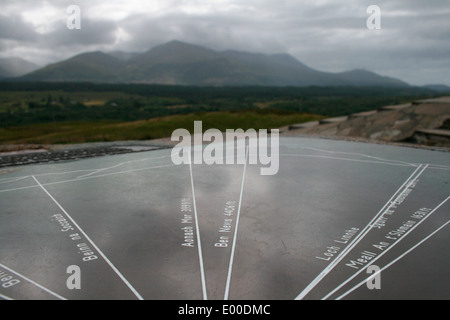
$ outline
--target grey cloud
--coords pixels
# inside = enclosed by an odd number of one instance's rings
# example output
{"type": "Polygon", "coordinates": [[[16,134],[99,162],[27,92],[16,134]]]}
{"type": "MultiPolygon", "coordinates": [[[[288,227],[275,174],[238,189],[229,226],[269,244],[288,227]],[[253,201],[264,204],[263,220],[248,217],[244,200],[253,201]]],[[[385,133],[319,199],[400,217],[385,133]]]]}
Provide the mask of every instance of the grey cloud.
{"type": "MultiPolygon", "coordinates": [[[[170,14],[162,17],[149,19],[146,15],[136,15],[129,17],[119,24],[128,34],[132,35],[132,39],[126,44],[130,47],[134,47],[141,51],[163,42],[176,39],[203,45],[216,49],[222,49],[239,46],[242,50],[246,45],[248,50],[256,49],[257,38],[254,34],[254,29],[249,25],[243,22],[243,20],[235,17],[218,15],[205,17],[206,16],[188,16],[180,14],[170,14]]],[[[260,29],[265,28],[261,24],[260,29]]]]}
{"type": "Polygon", "coordinates": [[[19,41],[33,41],[36,37],[37,34],[31,25],[27,24],[21,17],[16,15],[8,16],[0,15],[0,39],[3,39],[19,41]]]}
{"type": "Polygon", "coordinates": [[[382,6],[383,6],[387,9],[397,10],[401,10],[414,13],[418,13],[422,15],[428,12],[436,12],[449,11],[449,4],[448,0],[434,0],[430,1],[416,0],[398,0],[394,1],[384,0],[380,1],[382,6]]]}
{"type": "MultiPolygon", "coordinates": [[[[210,1],[212,10],[207,13],[182,11],[179,5],[197,2],[170,0],[164,2],[166,10],[159,12],[142,12],[138,14],[129,14],[121,20],[114,20],[97,11],[97,5],[107,6],[109,2],[97,0],[52,0],[1,0],[5,10],[14,14],[7,16],[0,15],[0,49],[4,54],[13,46],[22,46],[20,52],[38,47],[42,50],[46,47],[50,55],[57,49],[62,58],[74,51],[111,49],[129,51],[145,51],[156,45],[175,39],[202,45],[218,50],[229,49],[269,53],[288,52],[312,67],[327,71],[341,71],[353,68],[365,68],[392,76],[407,76],[404,80],[416,83],[422,83],[431,79],[433,67],[437,81],[443,81],[450,85],[450,67],[449,56],[450,48],[449,7],[448,0],[425,1],[421,0],[351,0],[347,1],[331,0],[314,1],[278,0],[229,0],[227,8],[210,1]],[[86,15],[82,20],[82,31],[68,31],[63,20],[51,26],[51,32],[43,35],[36,33],[32,26],[20,17],[20,8],[31,6],[37,8],[45,2],[61,11],[70,4],[78,3],[86,15]],[[382,10],[382,31],[374,33],[366,29],[367,7],[372,4],[378,4],[382,10]],[[123,30],[129,36],[119,38],[119,30],[123,30]]],[[[125,3],[123,10],[128,11],[125,3]]],[[[118,3],[111,0],[111,5],[118,3]]]]}
{"type": "Polygon", "coordinates": [[[52,28],[53,31],[45,34],[41,36],[43,43],[50,46],[89,46],[96,45],[100,46],[105,45],[111,45],[115,43],[117,35],[117,23],[113,21],[102,20],[82,19],[81,29],[77,30],[69,30],[64,21],[55,23],[52,28]]]}

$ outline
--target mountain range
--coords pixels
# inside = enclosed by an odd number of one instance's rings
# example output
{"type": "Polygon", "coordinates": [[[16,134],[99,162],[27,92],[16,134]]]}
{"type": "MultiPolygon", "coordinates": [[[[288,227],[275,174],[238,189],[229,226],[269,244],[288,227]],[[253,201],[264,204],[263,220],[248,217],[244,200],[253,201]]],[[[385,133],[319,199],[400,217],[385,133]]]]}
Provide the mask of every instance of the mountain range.
{"type": "Polygon", "coordinates": [[[19,58],[0,58],[0,79],[5,78],[9,78],[18,77],[29,73],[39,68],[39,66],[26,60],[19,58]]]}
{"type": "Polygon", "coordinates": [[[308,67],[289,54],[275,54],[271,55],[228,50],[224,51],[217,51],[200,46],[178,41],[172,41],[153,48],[143,53],[133,53],[117,51],[107,53],[99,51],[83,53],[66,60],[52,64],[16,78],[21,81],[78,82],[83,81],[101,83],[136,83],[205,86],[243,86],[248,85],[271,86],[308,86],[312,85],[323,86],[374,86],[401,87],[410,86],[406,82],[396,79],[379,75],[370,71],[359,69],[338,73],[323,72],[308,67]]]}

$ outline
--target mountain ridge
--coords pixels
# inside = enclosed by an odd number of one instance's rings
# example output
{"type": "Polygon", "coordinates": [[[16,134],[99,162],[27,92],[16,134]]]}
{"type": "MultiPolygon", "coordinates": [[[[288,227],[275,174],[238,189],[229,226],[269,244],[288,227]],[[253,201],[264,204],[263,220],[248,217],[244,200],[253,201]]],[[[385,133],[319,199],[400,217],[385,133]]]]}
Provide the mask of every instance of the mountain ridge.
{"type": "Polygon", "coordinates": [[[16,79],[20,81],[45,81],[52,82],[71,81],[75,82],[84,81],[106,83],[136,83],[205,86],[244,86],[248,85],[271,86],[297,86],[302,87],[314,85],[319,86],[370,86],[405,87],[410,85],[400,80],[383,76],[367,70],[358,69],[337,73],[333,73],[315,70],[287,53],[271,54],[254,53],[232,50],[217,51],[201,46],[174,40],[152,48],[146,52],[140,53],[117,51],[109,53],[98,51],[82,53],[68,59],[46,66],[16,79]]]}
{"type": "Polygon", "coordinates": [[[0,79],[5,78],[11,78],[21,76],[29,73],[39,68],[39,66],[27,60],[19,58],[13,57],[11,58],[0,58],[0,79]]]}

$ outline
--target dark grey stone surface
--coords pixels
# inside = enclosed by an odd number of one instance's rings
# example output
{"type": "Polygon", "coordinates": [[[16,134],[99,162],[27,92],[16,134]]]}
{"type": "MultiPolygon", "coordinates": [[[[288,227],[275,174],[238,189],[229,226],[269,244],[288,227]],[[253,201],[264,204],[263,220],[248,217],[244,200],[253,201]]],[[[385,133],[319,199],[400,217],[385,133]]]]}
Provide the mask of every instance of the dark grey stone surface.
{"type": "Polygon", "coordinates": [[[275,300],[338,298],[349,299],[450,299],[449,249],[450,189],[450,154],[445,152],[352,142],[302,138],[282,138],[280,148],[280,170],[276,176],[260,176],[260,165],[173,165],[170,157],[171,149],[126,154],[49,164],[10,167],[0,171],[0,274],[9,279],[0,284],[0,299],[139,299],[163,300],[240,299],[275,300]],[[364,268],[372,262],[381,268],[381,289],[368,289],[365,280],[369,275],[364,268]],[[69,290],[67,267],[78,265],[81,271],[81,290],[69,290]],[[12,279],[20,281],[13,286],[3,285],[12,279]]]}

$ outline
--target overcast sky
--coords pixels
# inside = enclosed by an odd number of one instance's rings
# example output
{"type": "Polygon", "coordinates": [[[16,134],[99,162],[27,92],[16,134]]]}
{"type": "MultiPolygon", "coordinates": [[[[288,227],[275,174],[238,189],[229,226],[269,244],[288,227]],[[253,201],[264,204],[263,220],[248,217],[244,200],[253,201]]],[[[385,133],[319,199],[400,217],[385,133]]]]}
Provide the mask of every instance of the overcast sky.
{"type": "Polygon", "coordinates": [[[98,50],[107,51],[117,50],[142,52],[170,40],[178,40],[201,45],[218,50],[232,49],[252,52],[273,53],[289,53],[308,66],[322,71],[335,72],[363,68],[388,76],[396,77],[415,85],[434,83],[450,84],[450,0],[313,0],[309,1],[293,0],[0,0],[0,57],[20,57],[39,64],[46,64],[68,58],[82,52],[98,50]],[[66,25],[68,5],[78,5],[81,10],[81,30],[69,30],[66,25]],[[370,15],[366,12],[369,5],[378,5],[381,9],[381,30],[369,30],[365,24],[370,15]]]}

